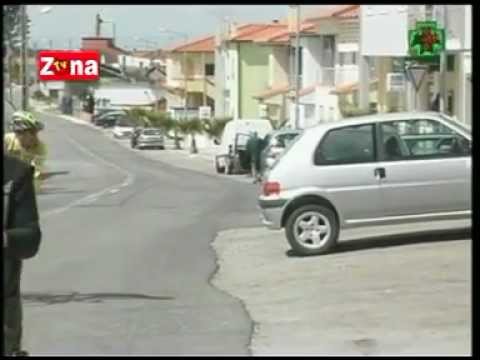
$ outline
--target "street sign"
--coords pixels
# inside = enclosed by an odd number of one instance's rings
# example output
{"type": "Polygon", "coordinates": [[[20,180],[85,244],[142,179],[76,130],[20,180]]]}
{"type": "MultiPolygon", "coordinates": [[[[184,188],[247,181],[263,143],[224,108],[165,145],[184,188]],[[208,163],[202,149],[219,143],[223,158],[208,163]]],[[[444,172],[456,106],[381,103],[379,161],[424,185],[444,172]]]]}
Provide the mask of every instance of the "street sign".
{"type": "Polygon", "coordinates": [[[203,106],[199,107],[199,118],[202,119],[210,119],[211,117],[211,107],[209,106],[203,106]]]}
{"type": "Polygon", "coordinates": [[[428,66],[422,65],[413,65],[406,68],[406,73],[408,78],[412,83],[417,93],[420,88],[428,71],[428,66]]]}
{"type": "Polygon", "coordinates": [[[392,73],[388,73],[387,76],[387,91],[398,92],[406,91],[405,90],[405,74],[400,72],[394,72],[392,73]]]}
{"type": "Polygon", "coordinates": [[[417,21],[415,28],[408,31],[408,35],[409,53],[412,57],[425,60],[429,60],[434,59],[440,55],[445,49],[446,38],[445,37],[445,29],[438,27],[437,21],[417,21]]]}

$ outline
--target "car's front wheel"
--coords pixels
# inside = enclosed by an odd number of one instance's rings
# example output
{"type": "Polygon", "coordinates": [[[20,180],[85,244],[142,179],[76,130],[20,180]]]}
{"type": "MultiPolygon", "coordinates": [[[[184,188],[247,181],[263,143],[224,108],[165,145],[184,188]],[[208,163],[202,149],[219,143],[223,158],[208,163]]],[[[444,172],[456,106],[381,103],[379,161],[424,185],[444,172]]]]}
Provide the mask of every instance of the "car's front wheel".
{"type": "Polygon", "coordinates": [[[306,205],[299,208],[292,212],[288,218],[285,225],[285,231],[287,239],[293,251],[298,254],[303,256],[324,254],[330,251],[336,245],[339,234],[339,225],[334,212],[330,208],[320,205],[306,205]]]}

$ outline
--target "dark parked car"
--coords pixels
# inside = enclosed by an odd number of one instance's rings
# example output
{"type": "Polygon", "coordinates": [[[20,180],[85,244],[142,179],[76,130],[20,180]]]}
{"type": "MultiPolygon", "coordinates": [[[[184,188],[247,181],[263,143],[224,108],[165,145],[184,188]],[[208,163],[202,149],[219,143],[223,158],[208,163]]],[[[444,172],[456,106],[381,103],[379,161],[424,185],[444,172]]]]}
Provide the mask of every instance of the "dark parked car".
{"type": "Polygon", "coordinates": [[[125,112],[121,110],[113,110],[105,113],[94,118],[94,124],[98,126],[107,127],[114,127],[118,119],[125,117],[125,112]]]}

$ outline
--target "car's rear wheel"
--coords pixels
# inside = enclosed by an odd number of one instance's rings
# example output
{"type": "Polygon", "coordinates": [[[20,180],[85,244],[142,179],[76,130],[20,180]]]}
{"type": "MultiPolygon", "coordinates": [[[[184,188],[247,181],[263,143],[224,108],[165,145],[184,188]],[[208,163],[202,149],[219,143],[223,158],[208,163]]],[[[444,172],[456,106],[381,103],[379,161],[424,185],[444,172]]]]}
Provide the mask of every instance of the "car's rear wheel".
{"type": "Polygon", "coordinates": [[[216,172],[219,174],[224,174],[225,172],[225,166],[220,166],[220,163],[219,165],[218,160],[215,160],[215,164],[216,172]]]}
{"type": "Polygon", "coordinates": [[[232,175],[234,172],[234,164],[232,160],[228,159],[226,161],[225,173],[228,175],[232,175]]]}
{"type": "Polygon", "coordinates": [[[339,234],[339,225],[334,212],[330,208],[320,205],[312,204],[314,205],[306,205],[299,208],[292,212],[288,218],[285,225],[285,231],[287,239],[292,249],[295,253],[303,256],[324,254],[332,250],[336,245],[339,234]]]}

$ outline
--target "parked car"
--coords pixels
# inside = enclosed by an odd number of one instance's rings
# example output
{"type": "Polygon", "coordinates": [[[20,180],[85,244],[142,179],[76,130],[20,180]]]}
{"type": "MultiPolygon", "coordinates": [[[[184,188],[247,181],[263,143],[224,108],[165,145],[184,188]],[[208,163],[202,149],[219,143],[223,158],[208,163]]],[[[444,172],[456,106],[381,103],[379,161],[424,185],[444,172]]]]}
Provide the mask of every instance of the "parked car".
{"type": "Polygon", "coordinates": [[[301,130],[289,129],[282,129],[273,131],[266,136],[264,140],[265,144],[264,149],[261,154],[261,170],[262,174],[269,170],[287,147],[295,138],[301,134],[301,130]]]}
{"type": "Polygon", "coordinates": [[[94,117],[93,121],[96,126],[99,126],[107,128],[114,127],[118,119],[123,117],[126,115],[124,111],[120,110],[112,110],[105,112],[98,116],[94,117]]]}
{"type": "Polygon", "coordinates": [[[110,112],[120,111],[117,109],[108,108],[104,108],[102,109],[95,109],[95,113],[92,116],[92,120],[96,120],[97,119],[103,115],[110,112]]]}
{"type": "Polygon", "coordinates": [[[214,160],[217,173],[225,173],[229,174],[240,173],[248,171],[248,165],[246,147],[248,140],[253,132],[256,132],[258,136],[263,138],[272,130],[272,126],[269,120],[261,119],[237,119],[228,122],[225,126],[220,143],[220,148],[214,160]]]}
{"type": "Polygon", "coordinates": [[[133,123],[132,122],[128,117],[124,116],[118,118],[114,126],[113,131],[113,136],[118,139],[127,139],[131,137],[133,133],[134,129],[133,123]]]}
{"type": "Polygon", "coordinates": [[[468,219],[471,215],[471,130],[445,115],[437,113],[395,113],[369,116],[320,125],[305,131],[281,156],[266,177],[259,200],[264,224],[273,229],[285,229],[286,238],[294,252],[303,255],[323,254],[333,249],[338,240],[340,229],[369,225],[387,225],[447,219],[468,219]],[[415,135],[417,144],[429,139],[436,134],[425,134],[417,120],[433,125],[441,139],[445,135],[450,135],[450,142],[428,147],[407,145],[415,135]]]}
{"type": "Polygon", "coordinates": [[[143,128],[139,129],[136,129],[134,133],[131,138],[131,144],[132,148],[144,149],[145,148],[152,148],[165,149],[165,137],[164,133],[161,129],[153,128],[143,128]]]}

